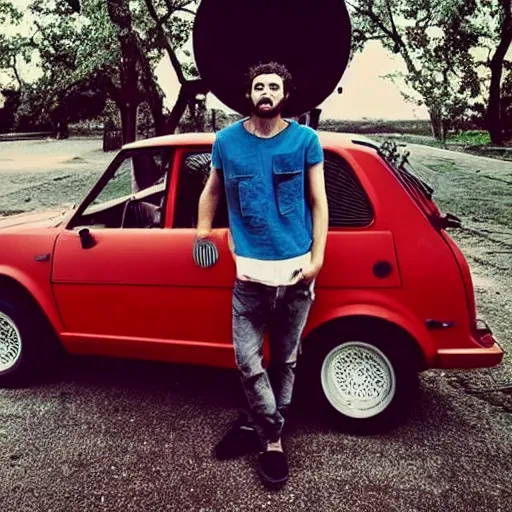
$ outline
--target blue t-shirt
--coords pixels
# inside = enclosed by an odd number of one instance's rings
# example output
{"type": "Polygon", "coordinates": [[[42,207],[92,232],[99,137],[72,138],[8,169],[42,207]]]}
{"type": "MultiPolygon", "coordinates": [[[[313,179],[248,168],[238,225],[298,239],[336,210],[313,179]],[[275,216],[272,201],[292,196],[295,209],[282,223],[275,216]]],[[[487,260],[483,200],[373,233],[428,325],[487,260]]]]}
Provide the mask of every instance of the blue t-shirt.
{"type": "Polygon", "coordinates": [[[307,168],[323,160],[323,151],[316,130],[288,119],[289,124],[283,131],[271,138],[262,138],[249,133],[243,125],[245,118],[218,132],[212,150],[212,166],[222,171],[229,215],[230,227],[237,256],[266,260],[281,260],[302,255],[312,249],[312,218],[307,196],[307,168]]]}

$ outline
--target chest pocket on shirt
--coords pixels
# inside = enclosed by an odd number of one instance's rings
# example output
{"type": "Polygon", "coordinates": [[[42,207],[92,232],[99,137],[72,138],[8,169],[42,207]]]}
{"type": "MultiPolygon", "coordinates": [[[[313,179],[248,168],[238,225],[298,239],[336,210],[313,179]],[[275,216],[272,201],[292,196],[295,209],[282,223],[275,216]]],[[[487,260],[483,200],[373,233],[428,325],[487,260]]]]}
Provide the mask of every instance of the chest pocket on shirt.
{"type": "Polygon", "coordinates": [[[301,206],[301,203],[304,199],[303,171],[304,165],[300,153],[287,153],[273,156],[273,174],[276,192],[278,208],[281,215],[286,215],[290,213],[301,206]]]}
{"type": "Polygon", "coordinates": [[[264,227],[266,224],[266,219],[265,212],[267,207],[264,198],[264,192],[261,181],[257,176],[249,175],[238,175],[232,179],[235,185],[238,197],[240,212],[246,223],[247,227],[257,229],[264,227]]]}

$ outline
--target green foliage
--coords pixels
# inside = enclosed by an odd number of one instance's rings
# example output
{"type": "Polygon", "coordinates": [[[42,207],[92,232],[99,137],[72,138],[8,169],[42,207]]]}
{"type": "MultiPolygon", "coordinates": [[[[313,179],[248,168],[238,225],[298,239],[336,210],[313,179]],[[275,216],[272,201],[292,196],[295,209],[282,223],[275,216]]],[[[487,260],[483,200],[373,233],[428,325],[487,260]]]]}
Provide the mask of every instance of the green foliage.
{"type": "Polygon", "coordinates": [[[20,131],[45,131],[51,129],[51,119],[48,114],[48,110],[45,107],[45,86],[39,81],[32,84],[26,84],[21,91],[20,98],[20,104],[15,114],[12,129],[20,131]]]}
{"type": "Polygon", "coordinates": [[[489,133],[485,131],[480,131],[474,130],[472,131],[464,131],[460,133],[452,135],[448,137],[447,141],[467,145],[481,145],[490,143],[490,138],[489,133]]]}
{"type": "Polygon", "coordinates": [[[99,72],[104,72],[113,79],[116,84],[120,83],[118,68],[121,56],[116,30],[109,18],[107,10],[107,2],[103,0],[82,0],[82,7],[80,23],[83,27],[74,29],[80,34],[81,43],[77,53],[76,68],[74,78],[79,81],[99,72]]]}
{"type": "Polygon", "coordinates": [[[380,40],[385,48],[391,52],[400,54],[406,66],[406,72],[386,76],[393,80],[403,80],[414,93],[403,92],[404,98],[419,105],[423,105],[440,120],[463,120],[468,108],[481,94],[481,83],[478,75],[476,62],[472,51],[478,46],[482,32],[482,26],[478,19],[479,5],[476,0],[355,0],[347,2],[351,7],[353,24],[356,28],[356,44],[359,48],[363,47],[365,42],[372,39],[380,40]]]}
{"type": "MultiPolygon", "coordinates": [[[[17,83],[18,88],[22,88],[22,81],[19,75],[18,68],[18,60],[23,57],[27,63],[30,61],[30,51],[28,51],[28,42],[26,38],[18,34],[7,36],[3,33],[0,33],[0,71],[6,71],[10,74],[12,81],[17,83]]],[[[23,16],[22,12],[14,6],[11,2],[4,0],[0,0],[0,25],[20,26],[23,16]]],[[[8,87],[13,84],[7,84],[8,87]]]]}
{"type": "MultiPolygon", "coordinates": [[[[127,84],[121,78],[123,56],[119,38],[119,27],[112,22],[108,9],[110,0],[83,0],[71,2],[67,0],[33,0],[28,9],[33,21],[33,30],[29,37],[0,35],[0,68],[11,72],[13,82],[11,87],[17,83],[21,105],[15,119],[16,128],[28,124],[49,123],[61,119],[76,121],[98,115],[105,106],[105,98],[134,100],[121,92],[114,98],[115,87],[119,92],[127,84]],[[43,75],[32,84],[22,84],[16,66],[22,58],[26,63],[32,59],[40,68],[43,75]]],[[[190,35],[193,22],[193,12],[185,14],[184,10],[198,2],[181,0],[127,0],[124,5],[129,6],[132,22],[131,29],[136,36],[144,62],[137,63],[139,102],[150,96],[146,89],[148,82],[142,82],[145,69],[149,69],[155,90],[162,94],[157,84],[153,72],[156,65],[170,48],[175,52],[184,46],[190,35]],[[148,5],[154,5],[162,24],[158,25],[149,13],[148,5]]],[[[25,22],[23,13],[6,0],[0,0],[0,23],[5,22],[12,26],[25,22]]],[[[190,55],[186,55],[183,73],[186,78],[197,78],[197,71],[191,62],[190,55]]]]}
{"type": "Polygon", "coordinates": [[[23,17],[22,12],[14,6],[12,2],[7,0],[0,0],[0,25],[4,23],[9,23],[17,25],[19,24],[23,17]]]}
{"type": "Polygon", "coordinates": [[[91,74],[102,71],[114,74],[116,66],[120,59],[120,54],[115,31],[108,17],[105,0],[81,0],[81,14],[74,13],[65,0],[34,0],[29,9],[37,18],[36,25],[37,31],[34,37],[34,46],[40,57],[43,70],[47,76],[51,76],[57,90],[63,90],[73,83],[90,78],[91,74]]]}

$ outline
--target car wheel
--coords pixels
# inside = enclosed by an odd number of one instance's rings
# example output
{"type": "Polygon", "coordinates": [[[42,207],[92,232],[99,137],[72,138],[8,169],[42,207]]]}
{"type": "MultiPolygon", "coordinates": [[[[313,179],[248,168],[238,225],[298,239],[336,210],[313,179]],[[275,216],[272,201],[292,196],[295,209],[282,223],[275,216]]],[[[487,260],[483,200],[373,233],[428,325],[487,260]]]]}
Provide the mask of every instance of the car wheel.
{"type": "Polygon", "coordinates": [[[353,335],[330,340],[316,352],[316,356],[313,360],[313,380],[317,396],[331,419],[342,429],[348,432],[366,434],[383,432],[397,426],[405,420],[412,400],[418,388],[418,374],[407,340],[381,335],[380,337],[354,333],[353,335]]]}
{"type": "Polygon", "coordinates": [[[45,370],[57,355],[57,345],[51,338],[51,330],[40,310],[15,289],[8,288],[0,291],[0,387],[18,387],[28,385],[45,370]]]}

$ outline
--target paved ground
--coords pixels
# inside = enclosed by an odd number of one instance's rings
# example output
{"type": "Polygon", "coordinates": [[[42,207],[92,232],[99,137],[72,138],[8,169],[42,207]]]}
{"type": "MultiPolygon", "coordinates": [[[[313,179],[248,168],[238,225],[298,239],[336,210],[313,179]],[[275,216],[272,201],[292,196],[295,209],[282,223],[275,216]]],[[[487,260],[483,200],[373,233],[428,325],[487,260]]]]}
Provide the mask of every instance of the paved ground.
{"type": "Polygon", "coordinates": [[[0,464],[3,472],[0,481],[0,509],[5,512],[38,511],[154,511],[317,510],[340,511],[511,511],[512,418],[486,402],[451,386],[449,380],[432,374],[424,377],[422,394],[409,424],[385,436],[365,438],[352,437],[332,431],[329,426],[305,411],[292,422],[286,440],[293,475],[287,487],[278,493],[264,491],[255,474],[254,459],[250,457],[232,462],[215,462],[209,452],[231,417],[230,408],[236,403],[238,382],[231,372],[148,364],[94,360],[74,362],[57,380],[27,391],[0,391],[0,464]]]}
{"type": "MultiPolygon", "coordinates": [[[[191,367],[95,359],[73,359],[53,380],[25,390],[0,390],[0,508],[1,512],[42,511],[261,511],[453,511],[512,511],[512,395],[494,388],[512,380],[510,356],[500,369],[471,372],[429,372],[422,376],[422,393],[409,422],[389,435],[359,438],[336,432],[313,414],[305,401],[290,423],[285,442],[290,456],[291,480],[285,489],[276,493],[264,491],[255,474],[255,460],[250,457],[228,463],[215,462],[210,455],[210,448],[222,434],[241,396],[234,372],[191,367]]],[[[440,187],[439,203],[464,218],[466,229],[453,234],[468,257],[475,279],[479,310],[489,321],[507,349],[511,348],[512,330],[511,299],[512,279],[509,237],[512,227],[509,214],[511,164],[411,145],[414,161],[437,173],[440,187]]],[[[32,146],[0,146],[0,210],[18,211],[78,200],[112,157],[100,153],[101,143],[65,141],[32,146]],[[66,161],[80,157],[81,161],[29,165],[27,173],[16,162],[16,154],[30,154],[30,162],[42,153],[60,155],[65,148],[66,161]],[[1,163],[11,159],[8,171],[1,163]]]]}

